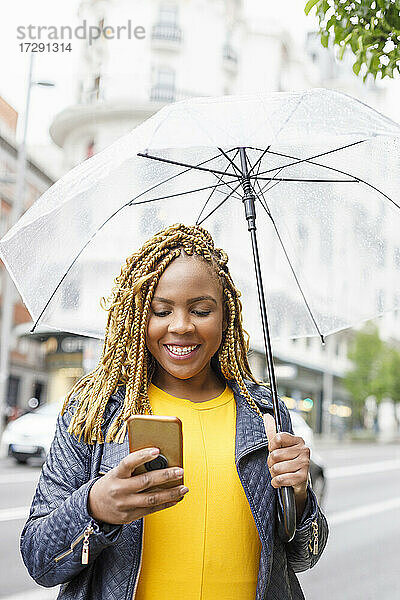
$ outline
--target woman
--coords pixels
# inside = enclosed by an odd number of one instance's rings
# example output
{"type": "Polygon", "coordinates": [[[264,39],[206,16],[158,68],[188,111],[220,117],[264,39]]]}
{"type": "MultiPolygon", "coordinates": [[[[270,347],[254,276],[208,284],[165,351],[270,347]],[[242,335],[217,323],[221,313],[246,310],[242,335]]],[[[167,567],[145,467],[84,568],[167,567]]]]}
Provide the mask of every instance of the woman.
{"type": "MultiPolygon", "coordinates": [[[[225,251],[215,248],[210,234],[200,226],[189,227],[179,224],[166,228],[144,244],[141,250],[128,258],[113,288],[102,356],[97,368],[79,381],[66,398],[50,453],[44,466],[21,541],[23,559],[32,577],[42,586],[62,585],[59,599],[111,599],[160,600],[170,598],[236,600],[274,598],[282,600],[304,598],[294,572],[310,568],[317,562],[326,544],[328,528],[308,481],[309,450],[302,439],[290,433],[269,432],[267,441],[262,414],[273,414],[269,389],[253,377],[247,359],[248,337],[243,328],[240,295],[230,276],[225,251]],[[183,422],[184,474],[172,468],[135,476],[135,468],[157,455],[158,448],[129,453],[126,419],[134,413],[177,415],[183,422]],[[294,539],[286,545],[279,538],[275,525],[277,487],[294,486],[298,522],[294,539]],[[147,491],[167,479],[177,484],[169,489],[147,491]]],[[[284,431],[292,432],[288,409],[280,402],[284,431]]]]}

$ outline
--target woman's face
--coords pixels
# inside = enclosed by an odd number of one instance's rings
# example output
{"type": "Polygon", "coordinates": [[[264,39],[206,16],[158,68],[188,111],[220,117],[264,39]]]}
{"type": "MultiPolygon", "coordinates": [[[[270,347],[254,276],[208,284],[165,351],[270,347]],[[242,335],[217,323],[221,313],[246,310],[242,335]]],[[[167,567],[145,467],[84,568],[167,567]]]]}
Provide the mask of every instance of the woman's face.
{"type": "Polygon", "coordinates": [[[220,347],[223,328],[225,324],[223,317],[223,291],[222,286],[206,261],[200,257],[187,255],[183,253],[172,261],[161,276],[153,297],[148,322],[146,340],[147,347],[158,363],[158,367],[178,379],[188,379],[202,372],[209,370],[210,360],[220,347]]]}

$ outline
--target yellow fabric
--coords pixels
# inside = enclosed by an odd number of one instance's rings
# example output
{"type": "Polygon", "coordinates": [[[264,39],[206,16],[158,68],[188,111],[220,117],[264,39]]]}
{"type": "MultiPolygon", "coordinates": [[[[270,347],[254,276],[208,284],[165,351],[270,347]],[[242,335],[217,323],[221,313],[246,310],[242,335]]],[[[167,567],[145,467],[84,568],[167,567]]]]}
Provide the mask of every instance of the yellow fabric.
{"type": "Polygon", "coordinates": [[[195,403],[188,400],[173,397],[152,384],[149,389],[149,397],[154,414],[178,416],[183,423],[184,483],[189,489],[183,500],[173,507],[144,517],[144,538],[142,564],[135,600],[170,600],[175,597],[190,600],[249,600],[255,598],[261,546],[258,534],[245,493],[239,479],[234,461],[235,441],[236,406],[232,390],[228,386],[220,396],[205,402],[195,403]]]}

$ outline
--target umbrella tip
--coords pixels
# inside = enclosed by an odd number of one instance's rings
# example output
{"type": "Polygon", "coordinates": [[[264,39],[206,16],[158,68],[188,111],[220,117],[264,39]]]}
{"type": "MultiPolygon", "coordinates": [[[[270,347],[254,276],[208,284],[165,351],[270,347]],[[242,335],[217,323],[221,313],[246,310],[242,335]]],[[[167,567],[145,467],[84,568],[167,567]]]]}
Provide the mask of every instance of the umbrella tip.
{"type": "Polygon", "coordinates": [[[320,333],[321,341],[322,345],[325,345],[325,337],[321,334],[320,333]]]}

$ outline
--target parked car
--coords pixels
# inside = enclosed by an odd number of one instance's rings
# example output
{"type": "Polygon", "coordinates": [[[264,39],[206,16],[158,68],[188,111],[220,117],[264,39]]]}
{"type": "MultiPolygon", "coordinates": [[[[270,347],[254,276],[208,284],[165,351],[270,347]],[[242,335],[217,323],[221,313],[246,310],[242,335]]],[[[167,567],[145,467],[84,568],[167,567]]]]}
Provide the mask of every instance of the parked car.
{"type": "Polygon", "coordinates": [[[299,412],[289,410],[291,418],[294,433],[304,439],[305,443],[310,449],[311,453],[310,458],[310,474],[312,483],[312,487],[317,497],[319,505],[322,507],[326,488],[326,483],[323,460],[317,454],[314,449],[314,441],[313,432],[310,426],[306,422],[299,412]]]}
{"type": "Polygon", "coordinates": [[[12,456],[20,463],[26,463],[28,459],[37,457],[44,460],[50,448],[55,433],[57,416],[62,407],[63,399],[59,399],[58,401],[46,404],[14,420],[7,425],[2,436],[0,452],[1,456],[12,456]]]}

